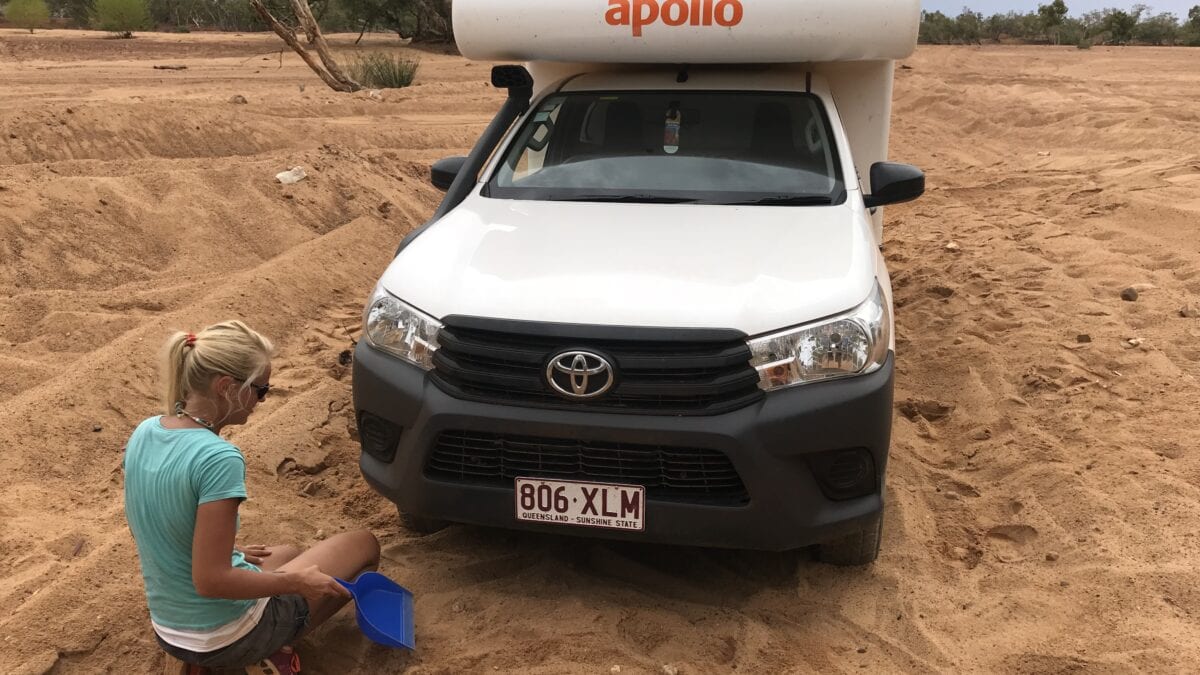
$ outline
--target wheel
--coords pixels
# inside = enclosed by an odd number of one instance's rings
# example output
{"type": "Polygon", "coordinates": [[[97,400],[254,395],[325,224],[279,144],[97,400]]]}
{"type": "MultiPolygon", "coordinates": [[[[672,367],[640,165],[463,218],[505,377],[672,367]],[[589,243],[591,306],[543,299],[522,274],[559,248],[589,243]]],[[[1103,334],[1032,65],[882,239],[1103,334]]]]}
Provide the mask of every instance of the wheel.
{"type": "Polygon", "coordinates": [[[426,535],[434,533],[443,529],[448,525],[448,522],[441,520],[406,513],[397,509],[398,516],[401,524],[403,527],[414,534],[421,535],[426,535]]]}
{"type": "Polygon", "coordinates": [[[820,562],[837,566],[861,566],[874,562],[878,556],[882,534],[882,513],[871,522],[865,525],[862,529],[842,537],[821,543],[817,547],[817,558],[820,562]]]}

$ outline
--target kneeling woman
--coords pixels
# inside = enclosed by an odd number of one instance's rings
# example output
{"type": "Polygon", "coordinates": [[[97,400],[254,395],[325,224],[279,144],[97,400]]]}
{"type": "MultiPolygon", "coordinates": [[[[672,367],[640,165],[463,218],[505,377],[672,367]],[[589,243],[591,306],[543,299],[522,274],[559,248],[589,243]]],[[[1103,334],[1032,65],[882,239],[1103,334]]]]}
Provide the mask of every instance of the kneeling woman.
{"type": "Polygon", "coordinates": [[[225,426],[243,424],[270,389],[272,343],[237,320],[210,326],[197,334],[178,333],[169,339],[163,354],[167,415],[149,418],[138,426],[127,443],[124,461],[126,516],[137,546],[153,628],[162,649],[186,663],[204,667],[239,668],[270,659],[282,673],[297,667],[290,645],[345,605],[350,595],[333,577],[351,578],[378,565],[379,547],[376,538],[366,530],[338,534],[303,552],[292,546],[238,548],[235,544],[239,506],[246,497],[246,461],[238,448],[217,435],[225,426]]]}

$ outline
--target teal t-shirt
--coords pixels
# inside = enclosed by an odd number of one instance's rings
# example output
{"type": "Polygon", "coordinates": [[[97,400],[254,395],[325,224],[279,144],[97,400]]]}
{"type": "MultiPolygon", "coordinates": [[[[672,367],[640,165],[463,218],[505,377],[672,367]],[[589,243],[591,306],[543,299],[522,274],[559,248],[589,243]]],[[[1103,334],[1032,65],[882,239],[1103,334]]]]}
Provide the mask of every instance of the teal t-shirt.
{"type": "MultiPolygon", "coordinates": [[[[201,597],[196,591],[192,579],[192,548],[197,508],[200,504],[230,498],[246,499],[245,460],[238,448],[207,429],[165,429],[159,416],[141,422],[129,439],[124,456],[126,517],[137,546],[150,613],[154,623],[174,629],[201,631],[217,628],[239,618],[256,604],[254,600],[230,600],[201,597]]],[[[258,571],[240,552],[231,551],[233,566],[258,571]]]]}

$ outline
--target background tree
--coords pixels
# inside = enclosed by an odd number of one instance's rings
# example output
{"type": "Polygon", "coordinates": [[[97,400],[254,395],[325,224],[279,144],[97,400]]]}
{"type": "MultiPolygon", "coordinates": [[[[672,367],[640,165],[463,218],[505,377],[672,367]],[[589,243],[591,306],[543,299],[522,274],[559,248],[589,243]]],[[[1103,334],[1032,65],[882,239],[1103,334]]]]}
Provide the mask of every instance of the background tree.
{"type": "Polygon", "coordinates": [[[1106,12],[1102,26],[1108,34],[1110,42],[1120,45],[1128,44],[1133,39],[1133,32],[1138,22],[1139,14],[1129,13],[1121,10],[1111,9],[1106,12]]]}
{"type": "Polygon", "coordinates": [[[1101,33],[1105,30],[1104,26],[1106,19],[1106,14],[1102,11],[1097,10],[1085,13],[1078,20],[1082,27],[1086,32],[1086,36],[1090,37],[1101,33]]]}
{"type": "Polygon", "coordinates": [[[27,28],[32,34],[35,28],[44,27],[49,22],[50,12],[44,0],[11,0],[6,6],[4,12],[5,19],[10,23],[20,28],[27,28]]]}
{"type": "MultiPolygon", "coordinates": [[[[1188,12],[1186,22],[1169,12],[1152,15],[1147,4],[1135,4],[1127,11],[1113,8],[1085,13],[1077,17],[1069,17],[1065,0],[1053,0],[1039,5],[1036,12],[995,14],[986,17],[965,7],[954,19],[936,11],[922,11],[918,37],[921,43],[946,44],[981,42],[984,38],[994,41],[1038,42],[1049,41],[1059,44],[1091,45],[1095,43],[1169,45],[1179,44],[1200,46],[1200,5],[1193,6],[1188,12]]],[[[412,0],[330,0],[360,3],[372,2],[387,4],[412,0]]]]}
{"type": "Polygon", "coordinates": [[[346,16],[361,33],[378,27],[393,32],[403,38],[410,38],[416,41],[445,41],[453,39],[450,5],[449,0],[339,0],[346,16]]]}
{"type": "MultiPolygon", "coordinates": [[[[247,0],[147,0],[147,7],[153,23],[157,25],[173,25],[177,30],[212,29],[226,31],[257,31],[266,28],[247,0]]],[[[336,0],[314,0],[309,3],[315,17],[327,31],[349,31],[353,27],[339,12],[336,0]]],[[[276,17],[290,16],[291,10],[287,0],[266,0],[265,5],[276,17]]]]}
{"type": "Polygon", "coordinates": [[[1037,11],[1040,18],[1041,26],[1048,39],[1053,39],[1054,44],[1059,44],[1059,30],[1063,23],[1068,11],[1066,4],[1061,0],[1054,0],[1050,3],[1045,5],[1039,5],[1037,11]]]}
{"type": "Polygon", "coordinates": [[[984,20],[982,14],[973,11],[964,6],[962,12],[955,18],[955,36],[960,42],[970,44],[980,44],[984,29],[984,20]]]}
{"type": "MultiPolygon", "coordinates": [[[[451,18],[451,0],[308,0],[312,14],[325,32],[385,30],[416,41],[451,41],[453,37],[451,18]]],[[[171,26],[179,30],[260,31],[268,28],[247,0],[144,0],[151,26],[171,26]]],[[[97,14],[94,0],[44,0],[52,17],[69,19],[75,27],[94,27],[97,14]]],[[[271,13],[293,29],[298,29],[289,0],[263,0],[263,4],[271,13]]]]}
{"type": "Polygon", "coordinates": [[[1178,17],[1168,12],[1163,12],[1145,19],[1138,23],[1134,31],[1134,39],[1140,42],[1153,45],[1174,45],[1179,36],[1180,26],[1178,17]]]}
{"type": "Polygon", "coordinates": [[[1200,5],[1196,5],[1191,8],[1188,13],[1186,22],[1183,26],[1180,32],[1180,40],[1183,44],[1191,46],[1200,46],[1200,5]]]}
{"type": "Polygon", "coordinates": [[[984,34],[993,41],[998,42],[1005,36],[1011,37],[1012,33],[1009,29],[1009,24],[1006,18],[1014,13],[1009,12],[1010,15],[994,14],[987,18],[984,23],[984,34]]]}
{"type": "Polygon", "coordinates": [[[1058,44],[1077,44],[1087,41],[1090,47],[1090,37],[1091,33],[1082,18],[1066,17],[1057,30],[1058,44]]]}
{"type": "Polygon", "coordinates": [[[95,0],[94,9],[95,14],[94,23],[97,29],[108,31],[117,35],[122,38],[132,38],[133,31],[147,29],[152,23],[147,9],[146,0],[95,0]]]}
{"type": "Polygon", "coordinates": [[[73,26],[81,28],[89,27],[94,11],[92,0],[48,0],[48,6],[51,12],[52,16],[69,19],[73,26]]]}
{"type": "Polygon", "coordinates": [[[953,40],[957,29],[954,21],[939,11],[922,12],[918,38],[920,42],[932,44],[950,44],[953,40]]]}

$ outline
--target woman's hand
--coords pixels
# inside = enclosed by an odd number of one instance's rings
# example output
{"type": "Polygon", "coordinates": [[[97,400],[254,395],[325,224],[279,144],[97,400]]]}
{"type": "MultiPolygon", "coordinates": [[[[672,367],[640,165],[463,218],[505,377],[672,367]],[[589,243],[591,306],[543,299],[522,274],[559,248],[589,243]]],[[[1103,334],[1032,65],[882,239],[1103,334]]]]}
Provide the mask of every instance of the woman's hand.
{"type": "Polygon", "coordinates": [[[271,555],[271,550],[266,545],[251,545],[240,547],[235,545],[234,550],[242,553],[246,561],[254,565],[261,565],[264,559],[271,555]]]}
{"type": "Polygon", "coordinates": [[[320,571],[319,566],[313,565],[287,574],[292,576],[296,585],[295,592],[303,596],[311,607],[321,600],[328,598],[349,598],[351,594],[336,579],[320,571]]]}

